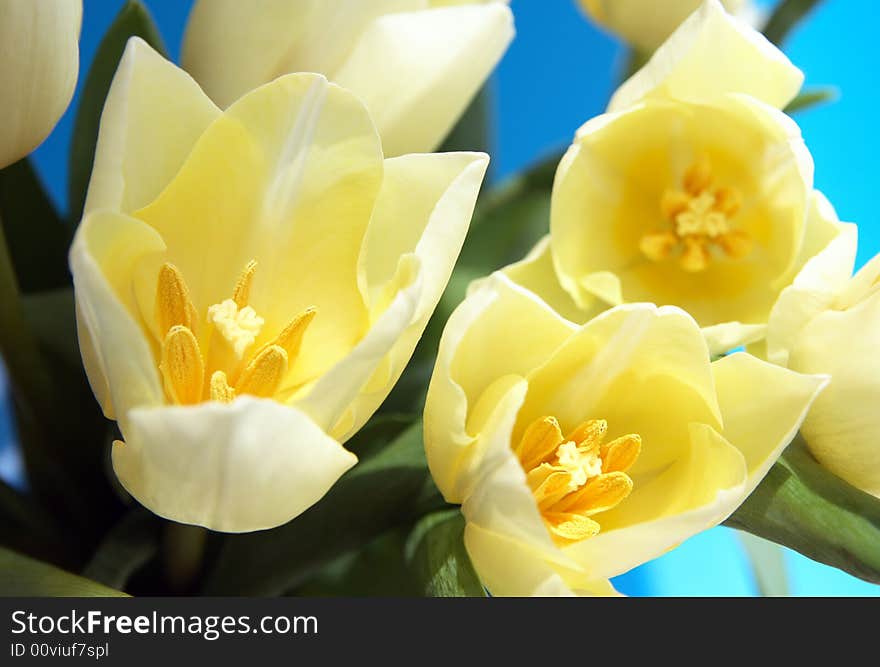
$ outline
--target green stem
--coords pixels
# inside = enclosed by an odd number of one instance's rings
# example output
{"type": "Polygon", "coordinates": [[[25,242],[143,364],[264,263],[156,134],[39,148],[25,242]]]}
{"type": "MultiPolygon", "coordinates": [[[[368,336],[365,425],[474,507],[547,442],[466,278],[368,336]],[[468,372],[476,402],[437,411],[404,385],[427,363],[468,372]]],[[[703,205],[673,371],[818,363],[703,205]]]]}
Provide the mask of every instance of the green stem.
{"type": "Polygon", "coordinates": [[[171,591],[176,594],[186,594],[193,590],[201,573],[204,556],[207,533],[206,529],[197,526],[168,522],[165,529],[165,536],[163,554],[165,567],[166,581],[171,591]]]}
{"type": "Polygon", "coordinates": [[[777,45],[781,45],[795,27],[821,0],[782,0],[769,19],[763,31],[768,40],[777,45]]]}
{"type": "Polygon", "coordinates": [[[811,456],[802,440],[798,438],[752,494],[725,524],[752,533],[793,549],[815,560],[837,568],[870,582],[880,583],[880,500],[851,486],[825,469],[811,456]]]}

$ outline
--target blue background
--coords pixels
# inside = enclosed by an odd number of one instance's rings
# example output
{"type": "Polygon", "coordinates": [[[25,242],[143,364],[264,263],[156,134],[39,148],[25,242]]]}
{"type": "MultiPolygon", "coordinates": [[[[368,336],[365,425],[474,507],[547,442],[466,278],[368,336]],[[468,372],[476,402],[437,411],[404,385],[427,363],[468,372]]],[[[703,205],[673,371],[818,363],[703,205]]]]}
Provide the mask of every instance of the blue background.
{"type": "MultiPolygon", "coordinates": [[[[602,111],[617,82],[626,55],[618,41],[594,28],[582,17],[573,0],[513,0],[518,35],[494,77],[498,117],[493,158],[496,179],[510,175],[550,151],[567,145],[578,125],[602,111]]],[[[838,101],[796,116],[816,161],[816,186],[827,194],[843,219],[860,223],[860,265],[880,250],[880,235],[875,219],[875,184],[873,179],[880,142],[873,128],[877,101],[875,3],[870,0],[826,0],[788,41],[785,51],[807,75],[807,85],[834,84],[842,92],[838,101]]],[[[633,595],[754,595],[757,589],[736,532],[718,527],[697,536],[670,553],[615,580],[620,591],[633,595]]],[[[790,593],[798,595],[879,595],[880,589],[791,552],[785,553],[790,593]]],[[[60,209],[66,209],[67,156],[77,95],[67,113],[47,141],[33,154],[39,172],[60,209]]],[[[78,93],[100,40],[122,4],[122,0],[85,0],[78,93]]],[[[177,59],[190,0],[146,0],[172,57],[177,59]]],[[[0,476],[15,479],[21,469],[12,449],[2,444],[13,440],[9,415],[0,410],[0,476]]],[[[5,390],[0,380],[0,408],[5,390]]]]}

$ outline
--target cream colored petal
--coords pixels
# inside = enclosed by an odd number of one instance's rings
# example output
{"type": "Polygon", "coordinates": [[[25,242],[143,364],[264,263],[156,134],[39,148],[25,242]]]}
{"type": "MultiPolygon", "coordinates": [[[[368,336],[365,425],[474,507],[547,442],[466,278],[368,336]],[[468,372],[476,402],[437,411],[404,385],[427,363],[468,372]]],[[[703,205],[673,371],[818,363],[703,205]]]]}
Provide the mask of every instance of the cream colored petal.
{"type": "Polygon", "coordinates": [[[441,491],[450,502],[462,502],[462,488],[469,485],[470,480],[460,481],[459,472],[462,467],[470,469],[464,462],[475,445],[477,433],[468,431],[468,421],[483,395],[500,379],[508,377],[521,378],[533,368],[544,362],[575,329],[574,325],[561,318],[531,293],[513,284],[501,274],[495,274],[460,304],[448,321],[441,340],[437,359],[427,396],[424,419],[426,453],[433,476],[441,491]]]}
{"type": "Polygon", "coordinates": [[[333,0],[248,0],[199,0],[194,6],[188,20],[182,51],[182,64],[200,83],[213,100],[225,108],[247,92],[280,76],[293,72],[317,72],[331,78],[344,62],[362,32],[372,19],[387,13],[416,10],[426,7],[426,0],[333,0]]]}
{"type": "Polygon", "coordinates": [[[24,157],[37,147],[50,133],[70,103],[76,84],[79,66],[78,42],[82,15],[82,0],[0,0],[0,42],[2,49],[0,60],[0,97],[4,101],[0,105],[0,169],[24,157]]]}
{"type": "Polygon", "coordinates": [[[796,96],[802,85],[804,76],[781,51],[758,32],[739,19],[728,14],[717,0],[707,0],[700,9],[688,18],[656,52],[647,65],[621,86],[612,98],[608,111],[623,110],[648,97],[666,97],[695,102],[706,102],[729,93],[743,93],[781,109],[796,96]]]}
{"type": "Polygon", "coordinates": [[[724,437],[743,453],[747,465],[748,479],[738,503],[743,501],[760,482],[797,433],[811,406],[828,382],[828,377],[821,375],[803,375],[760,360],[745,353],[737,353],[714,362],[712,366],[719,401],[724,421],[724,437]]]}
{"type": "Polygon", "coordinates": [[[129,40],[107,96],[101,120],[94,162],[85,208],[86,213],[100,209],[108,209],[130,213],[150,203],[169,183],[182,166],[196,142],[211,122],[221,113],[187,74],[163,58],[141,39],[136,37],[129,40]]]}
{"type": "Polygon", "coordinates": [[[513,36],[513,19],[509,8],[499,2],[479,5],[454,7],[387,15],[376,20],[366,29],[346,62],[336,74],[334,80],[361,97],[371,112],[382,137],[385,154],[391,156],[407,153],[431,151],[441,142],[500,59],[513,36]]]}
{"type": "Polygon", "coordinates": [[[338,431],[349,436],[356,430],[350,419],[344,419],[346,412],[357,398],[359,393],[415,318],[420,297],[423,290],[423,279],[420,262],[415,255],[408,255],[401,264],[400,288],[390,305],[351,351],[321,375],[305,396],[294,400],[293,405],[308,415],[322,428],[330,432],[338,431]]]}
{"type": "MultiPolygon", "coordinates": [[[[249,302],[266,323],[255,345],[272,340],[295,315],[312,306],[319,311],[305,336],[300,356],[286,379],[290,385],[311,382],[350,352],[369,328],[368,314],[358,284],[358,259],[375,199],[383,179],[381,145],[366,109],[354,96],[317,74],[290,74],[243,96],[208,128],[175,178],[156,201],[135,214],[160,232],[170,251],[161,260],[177,265],[187,282],[198,313],[230,296],[238,274],[252,260],[258,262],[249,302]]],[[[152,312],[158,263],[139,281],[139,298],[146,313],[152,312]]]]}
{"type": "MultiPolygon", "coordinates": [[[[680,24],[701,5],[701,0],[663,0],[659,3],[648,3],[644,0],[580,0],[580,4],[594,21],[620,36],[629,43],[648,53],[652,52],[667,39],[680,24]]],[[[734,13],[743,7],[744,0],[723,0],[724,7],[734,13]]]]}
{"type": "Polygon", "coordinates": [[[379,367],[351,405],[349,431],[335,435],[343,442],[359,428],[381,404],[404,370],[448,282],[465,237],[488,162],[488,156],[480,153],[447,153],[403,156],[386,160],[383,182],[368,229],[361,255],[361,284],[374,318],[379,316],[393,290],[390,286],[394,279],[389,273],[403,257],[411,256],[418,259],[421,289],[411,322],[396,340],[379,367]]]}
{"type": "Polygon", "coordinates": [[[880,254],[876,256],[867,262],[845,286],[840,294],[836,303],[836,307],[841,309],[851,307],[880,290],[880,254]]]}
{"type": "Polygon", "coordinates": [[[845,290],[853,269],[856,257],[858,232],[857,226],[853,224],[839,224],[839,234],[824,249],[809,260],[795,279],[792,285],[783,290],[771,312],[768,325],[767,346],[768,359],[772,362],[787,367],[790,351],[795,346],[802,330],[813,318],[834,305],[841,293],[845,290]]]}
{"type": "Polygon", "coordinates": [[[328,436],[303,413],[271,400],[241,397],[230,404],[210,402],[197,405],[133,410],[123,431],[125,443],[115,442],[112,454],[114,470],[125,488],[142,504],[158,515],[178,522],[199,525],[223,532],[244,532],[271,528],[287,522],[318,501],[345,471],[356,463],[357,458],[328,436]]]}
{"type": "Polygon", "coordinates": [[[604,529],[594,537],[561,550],[597,578],[616,576],[667,552],[695,534],[719,524],[732,513],[745,496],[743,492],[746,475],[746,468],[743,455],[712,428],[702,424],[692,424],[689,445],[680,459],[650,482],[637,482],[632,494],[616,509],[596,516],[604,529]]]}
{"type": "Polygon", "coordinates": [[[558,279],[553,262],[549,235],[542,238],[523,260],[505,267],[502,272],[514,282],[532,292],[542,299],[548,306],[567,319],[578,324],[583,323],[602,312],[606,308],[605,304],[597,300],[593,307],[581,308],[563,288],[558,279]]]}
{"type": "Polygon", "coordinates": [[[749,345],[761,340],[765,337],[768,325],[760,324],[744,324],[740,322],[729,322],[721,324],[703,328],[702,331],[712,356],[718,356],[740,346],[749,345]]]}
{"type": "MultiPolygon", "coordinates": [[[[649,430],[658,420],[666,423],[700,421],[720,426],[721,417],[716,403],[706,344],[694,320],[681,309],[670,307],[658,308],[649,304],[629,304],[609,310],[590,321],[564,342],[546,363],[529,374],[529,395],[519,415],[514,441],[527,425],[544,415],[553,415],[559,420],[563,432],[570,431],[587,418],[609,419],[609,438],[631,432],[636,425],[633,421],[661,406],[665,415],[638,425],[649,430]],[[665,386],[665,393],[656,389],[665,386]]],[[[654,451],[663,458],[668,458],[659,445],[643,448],[640,464],[647,464],[654,451]]]]}
{"type": "Polygon", "coordinates": [[[100,212],[88,216],[80,225],[70,253],[70,265],[75,286],[78,331],[85,367],[96,396],[108,417],[115,415],[124,426],[128,412],[132,407],[161,405],[165,399],[154,356],[150,347],[131,292],[132,275],[141,260],[164,250],[164,244],[156,232],[140,221],[110,212],[100,212]]]}
{"type": "Polygon", "coordinates": [[[860,489],[880,497],[880,409],[880,356],[877,351],[880,334],[880,289],[866,299],[844,311],[828,311],[819,315],[803,328],[789,358],[789,367],[805,373],[829,373],[832,382],[816,400],[801,430],[810,449],[819,461],[830,470],[860,489]]]}

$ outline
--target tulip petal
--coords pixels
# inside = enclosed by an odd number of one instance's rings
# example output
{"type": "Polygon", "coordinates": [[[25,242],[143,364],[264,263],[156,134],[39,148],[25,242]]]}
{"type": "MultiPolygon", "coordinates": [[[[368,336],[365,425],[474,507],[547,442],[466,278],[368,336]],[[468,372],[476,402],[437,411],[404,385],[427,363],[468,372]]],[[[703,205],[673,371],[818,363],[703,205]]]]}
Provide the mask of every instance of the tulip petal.
{"type": "Polygon", "coordinates": [[[48,136],[70,103],[76,85],[79,66],[78,41],[82,15],[82,0],[45,0],[38,2],[15,0],[0,0],[0,43],[3,47],[0,62],[0,80],[3,102],[0,106],[0,168],[5,167],[30,153],[48,136]]]}
{"type": "Polygon", "coordinates": [[[394,278],[389,272],[404,261],[417,260],[420,285],[414,310],[406,327],[399,332],[391,347],[383,352],[384,359],[364,387],[353,386],[361,392],[348,409],[347,430],[339,433],[339,439],[343,442],[362,426],[386,397],[404,370],[448,282],[465,237],[488,162],[488,156],[480,153],[409,155],[386,160],[382,188],[377,199],[362,250],[360,266],[360,281],[373,318],[380,317],[386,295],[394,278]]]}
{"type": "Polygon", "coordinates": [[[728,93],[743,93],[780,109],[796,96],[803,82],[803,73],[793,65],[783,53],[758,32],[739,19],[728,14],[717,0],[707,0],[700,9],[688,18],[655,53],[648,64],[621,86],[611,100],[609,111],[625,110],[647,97],[667,97],[693,102],[709,102],[728,93]]]}
{"type": "Polygon", "coordinates": [[[129,40],[107,96],[101,120],[94,162],[85,208],[86,213],[100,208],[131,213],[155,199],[180,169],[198,139],[208,126],[220,113],[191,77],[158,54],[142,39],[136,37],[129,40]]]}
{"type": "Polygon", "coordinates": [[[702,328],[702,332],[712,356],[718,356],[740,346],[749,345],[764,339],[767,329],[767,325],[759,324],[744,324],[740,322],[729,322],[702,328]]]}
{"type": "Polygon", "coordinates": [[[424,420],[426,452],[432,473],[441,491],[449,502],[462,502],[461,488],[469,484],[458,479],[459,470],[470,452],[478,435],[466,427],[483,394],[501,377],[523,377],[533,366],[543,363],[576,327],[555,313],[531,293],[517,286],[501,274],[493,274],[458,307],[448,321],[441,339],[437,361],[429,388],[424,420]]]}
{"type": "Polygon", "coordinates": [[[740,498],[740,503],[757,486],[797,433],[811,406],[828,383],[828,377],[823,375],[804,375],[771,364],[744,353],[735,353],[713,363],[712,368],[724,422],[724,437],[743,453],[747,465],[748,479],[740,498]]]}
{"type": "Polygon", "coordinates": [[[542,299],[548,306],[567,319],[578,324],[584,323],[607,308],[607,305],[597,298],[591,307],[581,308],[559,282],[553,262],[549,234],[537,243],[525,258],[502,269],[503,273],[515,283],[529,290],[542,299]]]}
{"type": "Polygon", "coordinates": [[[771,312],[768,324],[767,345],[768,359],[772,362],[787,367],[789,355],[803,329],[812,319],[831,306],[845,289],[851,275],[856,259],[858,233],[857,225],[843,223],[838,226],[839,233],[824,249],[809,260],[790,286],[783,290],[771,312]]]}
{"type": "Polygon", "coordinates": [[[432,150],[441,142],[500,59],[513,36],[513,19],[509,8],[501,2],[386,15],[377,19],[368,26],[346,62],[333,79],[361,97],[373,115],[382,138],[385,154],[391,156],[409,152],[424,152],[432,150]]]}
{"type": "Polygon", "coordinates": [[[164,250],[164,244],[155,231],[141,221],[117,213],[99,212],[88,216],[81,224],[70,254],[70,262],[76,294],[78,335],[89,380],[106,415],[110,418],[115,414],[124,428],[127,412],[131,407],[161,405],[165,400],[156,360],[150,347],[130,287],[135,268],[141,260],[164,250]]]}
{"type": "Polygon", "coordinates": [[[201,313],[230,296],[237,276],[252,259],[258,263],[249,296],[250,305],[267,323],[254,344],[258,346],[274,339],[293,316],[313,306],[318,311],[303,340],[300,357],[287,376],[288,384],[302,384],[315,379],[352,350],[368,328],[368,315],[358,284],[358,257],[382,177],[381,144],[366,110],[354,96],[316,74],[291,74],[244,95],[208,127],[177,176],[155,201],[135,214],[159,231],[170,249],[139,281],[138,292],[145,313],[153,309],[156,279],[161,262],[172,262],[186,278],[196,310],[201,313]],[[204,253],[205,244],[210,244],[211,253],[204,253]]]}
{"type": "Polygon", "coordinates": [[[692,424],[688,448],[674,464],[648,481],[636,479],[633,493],[615,509],[595,517],[602,526],[602,531],[596,536],[562,549],[565,555],[577,561],[595,578],[610,578],[623,573],[668,551],[690,537],[718,524],[731,514],[745,497],[746,464],[743,455],[713,428],[703,424],[692,424]]]}
{"type": "MultiPolygon", "coordinates": [[[[830,374],[831,382],[816,400],[802,427],[802,433],[811,452],[828,469],[860,489],[880,497],[880,448],[877,443],[880,430],[880,393],[877,388],[880,375],[880,355],[876,352],[880,327],[880,288],[873,293],[845,310],[829,310],[820,314],[804,326],[791,352],[788,365],[802,372],[830,374]]],[[[880,264],[875,259],[873,269],[876,281],[880,264]]]]}
{"type": "Polygon", "coordinates": [[[302,412],[270,400],[242,397],[229,404],[210,402],[190,407],[168,407],[132,410],[124,442],[115,443],[113,449],[113,467],[120,481],[136,499],[156,514],[178,522],[193,524],[224,532],[242,532],[271,528],[285,523],[318,501],[344,472],[356,463],[357,458],[328,436],[302,412]]]}
{"type": "Polygon", "coordinates": [[[194,6],[188,20],[182,51],[182,66],[194,76],[217,104],[224,108],[251,90],[291,72],[318,72],[332,79],[351,51],[359,35],[373,19],[384,14],[425,8],[425,0],[346,0],[331,2],[324,0],[265,0],[246,2],[239,0],[199,0],[194,6]]]}

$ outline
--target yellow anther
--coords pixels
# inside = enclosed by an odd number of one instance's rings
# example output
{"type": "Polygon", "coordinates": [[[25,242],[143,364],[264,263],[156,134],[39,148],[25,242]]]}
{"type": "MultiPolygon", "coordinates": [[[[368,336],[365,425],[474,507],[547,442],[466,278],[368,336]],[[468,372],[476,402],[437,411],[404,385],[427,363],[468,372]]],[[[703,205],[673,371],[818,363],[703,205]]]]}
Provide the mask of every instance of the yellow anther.
{"type": "Polygon", "coordinates": [[[663,194],[661,200],[661,210],[664,218],[668,220],[673,220],[681,213],[688,209],[692,196],[679,190],[668,189],[663,194]]]}
{"type": "Polygon", "coordinates": [[[679,264],[683,270],[694,273],[702,271],[708,267],[710,258],[709,252],[704,241],[697,238],[686,238],[684,241],[684,247],[683,252],[679,260],[679,264]]]}
{"type": "Polygon", "coordinates": [[[645,256],[654,261],[659,261],[667,258],[679,243],[678,237],[673,232],[658,232],[644,235],[640,241],[640,249],[645,256]]]}
{"type": "Polygon", "coordinates": [[[204,376],[204,365],[197,341],[191,330],[181,325],[175,325],[167,332],[162,345],[160,367],[166,391],[172,403],[187,405],[198,403],[201,399],[204,376]]]}
{"type": "Polygon", "coordinates": [[[598,419],[585,421],[564,437],[555,418],[546,415],[534,421],[526,428],[518,445],[514,450],[526,474],[526,480],[550,533],[559,544],[567,544],[594,536],[600,531],[600,524],[590,517],[613,508],[625,499],[633,488],[632,479],[624,472],[634,463],[640,452],[641,438],[636,434],[625,435],[605,444],[604,440],[608,426],[606,420],[598,419]]]}
{"type": "Polygon", "coordinates": [[[250,292],[253,279],[258,263],[254,260],[250,260],[237,281],[232,294],[232,299],[241,310],[249,304],[250,292]]]}
{"type": "Polygon", "coordinates": [[[605,473],[618,471],[623,472],[627,471],[635,462],[639,455],[641,450],[641,437],[637,434],[630,434],[618,438],[606,444],[602,445],[600,452],[603,464],[602,469],[605,473]]]}
{"type": "Polygon", "coordinates": [[[515,451],[525,470],[528,471],[537,466],[543,461],[552,457],[564,439],[557,420],[553,417],[544,417],[533,422],[525,431],[515,451]]]}
{"type": "Polygon", "coordinates": [[[742,197],[738,190],[728,187],[721,187],[716,189],[714,194],[715,198],[715,207],[718,212],[729,218],[737,214],[742,204],[742,197]]]}
{"type": "Polygon", "coordinates": [[[685,173],[683,179],[683,183],[685,190],[693,196],[697,196],[711,185],[712,179],[712,169],[711,164],[708,158],[704,156],[692,165],[685,173]]]}
{"type": "Polygon", "coordinates": [[[211,375],[210,384],[210,400],[225,403],[230,403],[235,397],[235,391],[228,383],[226,374],[222,371],[218,370],[211,375]]]}
{"type": "Polygon", "coordinates": [[[288,356],[285,350],[277,345],[270,345],[262,350],[250,361],[242,372],[235,386],[236,394],[249,394],[260,397],[272,397],[277,391],[287,371],[288,365],[288,356]]]}
{"type": "Polygon", "coordinates": [[[197,316],[190,297],[189,291],[181,273],[173,264],[165,263],[160,269],[157,283],[156,304],[156,317],[160,333],[163,337],[172,327],[179,325],[191,330],[195,330],[197,316]]]}
{"type": "Polygon", "coordinates": [[[297,316],[282,330],[271,344],[282,347],[287,352],[289,361],[292,363],[298,355],[305,332],[317,313],[317,309],[313,307],[309,307],[297,316]]]}
{"type": "Polygon", "coordinates": [[[729,257],[736,259],[741,259],[749,255],[752,249],[752,241],[750,235],[740,230],[738,230],[727,234],[720,239],[721,246],[729,257]]]}

